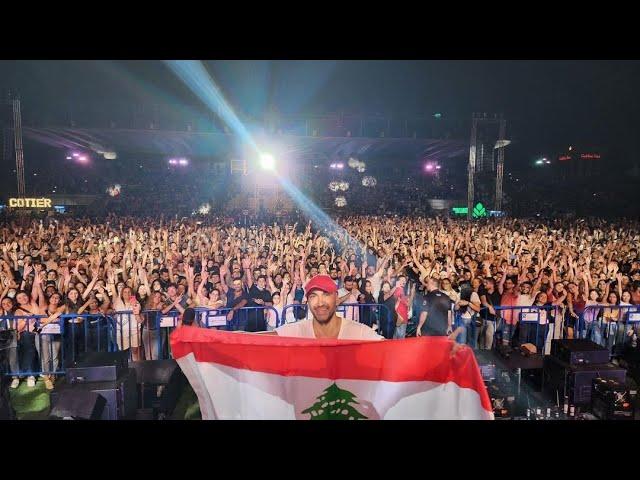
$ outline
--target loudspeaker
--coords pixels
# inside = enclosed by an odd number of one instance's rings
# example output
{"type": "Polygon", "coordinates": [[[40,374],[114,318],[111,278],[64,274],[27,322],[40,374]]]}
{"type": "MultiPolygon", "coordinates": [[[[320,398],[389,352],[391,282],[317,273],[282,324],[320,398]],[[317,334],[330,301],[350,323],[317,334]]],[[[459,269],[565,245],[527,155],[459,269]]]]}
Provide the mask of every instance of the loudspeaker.
{"type": "Polygon", "coordinates": [[[576,405],[588,405],[591,401],[592,381],[596,378],[612,379],[624,385],[626,378],[626,370],[612,364],[592,365],[571,365],[550,355],[544,357],[543,377],[544,391],[552,398],[556,398],[557,390],[561,403],[565,395],[569,397],[569,403],[576,405]]]}
{"type": "Polygon", "coordinates": [[[572,365],[595,364],[605,364],[609,362],[610,358],[609,350],[587,339],[555,339],[551,341],[551,354],[559,360],[572,365]]]}
{"type": "Polygon", "coordinates": [[[138,395],[136,381],[136,373],[134,369],[128,369],[125,374],[121,375],[116,381],[81,383],[70,384],[65,381],[57,384],[51,395],[51,399],[52,405],[55,405],[60,395],[64,392],[69,391],[92,392],[99,394],[106,400],[106,407],[103,411],[100,419],[105,420],[111,420],[134,419],[135,417],[138,399],[138,395]]]}
{"type": "Polygon", "coordinates": [[[106,399],[100,394],[93,392],[74,389],[70,389],[61,392],[56,396],[56,400],[48,418],[53,419],[95,420],[101,419],[106,403],[106,399]]]}
{"type": "Polygon", "coordinates": [[[136,370],[137,382],[141,390],[139,398],[139,408],[144,409],[151,409],[156,410],[160,418],[170,416],[173,412],[179,399],[180,395],[188,384],[188,381],[176,361],[172,359],[166,360],[153,360],[137,362],[132,362],[132,367],[136,370]]]}
{"type": "Polygon", "coordinates": [[[66,376],[68,383],[75,383],[115,381],[128,370],[129,352],[125,350],[116,352],[88,352],[79,357],[72,366],[67,369],[66,376]]]}

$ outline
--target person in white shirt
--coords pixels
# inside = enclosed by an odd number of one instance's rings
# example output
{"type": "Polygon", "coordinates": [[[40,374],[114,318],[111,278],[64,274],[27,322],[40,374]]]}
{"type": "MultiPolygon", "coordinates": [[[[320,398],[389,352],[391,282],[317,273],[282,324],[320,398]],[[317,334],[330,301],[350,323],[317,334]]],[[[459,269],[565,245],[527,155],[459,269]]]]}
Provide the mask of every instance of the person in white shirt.
{"type": "Polygon", "coordinates": [[[338,316],[336,310],[338,304],[337,287],[334,281],[328,275],[317,275],[308,281],[305,287],[305,292],[309,309],[313,315],[313,319],[308,319],[293,323],[283,325],[275,330],[279,336],[288,337],[364,340],[384,340],[382,336],[378,335],[374,330],[366,325],[338,316]]]}

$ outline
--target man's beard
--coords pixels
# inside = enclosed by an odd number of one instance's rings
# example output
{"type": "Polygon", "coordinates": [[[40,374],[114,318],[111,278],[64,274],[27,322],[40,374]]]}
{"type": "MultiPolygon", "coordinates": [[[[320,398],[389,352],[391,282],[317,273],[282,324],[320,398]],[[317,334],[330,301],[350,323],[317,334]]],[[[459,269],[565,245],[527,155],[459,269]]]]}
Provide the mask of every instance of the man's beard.
{"type": "Polygon", "coordinates": [[[320,318],[312,308],[312,312],[316,321],[321,324],[325,324],[329,322],[333,317],[335,313],[335,309],[331,310],[327,310],[327,312],[322,314],[323,316],[326,315],[326,318],[320,318]]]}

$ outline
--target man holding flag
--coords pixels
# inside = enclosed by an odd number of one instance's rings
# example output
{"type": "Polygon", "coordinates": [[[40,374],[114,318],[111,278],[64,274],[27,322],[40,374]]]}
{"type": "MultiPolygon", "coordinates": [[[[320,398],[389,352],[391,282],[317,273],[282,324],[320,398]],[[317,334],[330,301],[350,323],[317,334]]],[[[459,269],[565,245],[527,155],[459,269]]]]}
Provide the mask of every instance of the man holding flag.
{"type": "Polygon", "coordinates": [[[278,419],[321,420],[410,419],[493,419],[492,405],[472,351],[442,336],[379,342],[383,338],[369,327],[336,315],[337,288],[330,276],[318,275],[307,282],[305,292],[314,318],[281,326],[274,332],[277,336],[242,334],[191,327],[177,328],[171,335],[172,353],[197,394],[203,419],[278,419]]]}

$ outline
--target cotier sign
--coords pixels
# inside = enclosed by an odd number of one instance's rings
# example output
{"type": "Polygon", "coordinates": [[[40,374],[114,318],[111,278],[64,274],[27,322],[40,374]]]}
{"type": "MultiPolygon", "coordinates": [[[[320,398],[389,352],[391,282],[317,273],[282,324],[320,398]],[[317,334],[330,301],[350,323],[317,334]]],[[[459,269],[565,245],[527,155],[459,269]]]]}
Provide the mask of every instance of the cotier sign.
{"type": "Polygon", "coordinates": [[[52,208],[52,200],[48,198],[9,198],[9,208],[52,208]]]}

